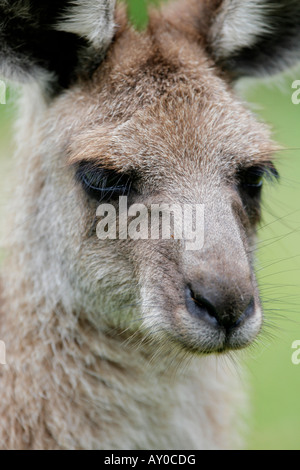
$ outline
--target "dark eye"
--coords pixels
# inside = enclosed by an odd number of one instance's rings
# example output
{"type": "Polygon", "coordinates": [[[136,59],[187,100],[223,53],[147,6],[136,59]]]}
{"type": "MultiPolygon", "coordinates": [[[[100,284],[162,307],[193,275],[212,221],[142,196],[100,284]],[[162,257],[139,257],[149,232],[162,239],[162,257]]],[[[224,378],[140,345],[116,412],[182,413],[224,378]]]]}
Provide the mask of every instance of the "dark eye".
{"type": "Polygon", "coordinates": [[[249,168],[240,172],[238,178],[240,186],[242,190],[247,192],[250,196],[254,197],[260,195],[263,184],[265,179],[269,180],[278,179],[279,175],[277,171],[271,163],[269,166],[257,166],[249,168]]]}
{"type": "Polygon", "coordinates": [[[115,171],[102,168],[90,162],[83,162],[78,165],[76,176],[78,180],[82,185],[87,194],[91,197],[99,201],[103,199],[111,199],[119,197],[119,196],[128,195],[130,191],[132,183],[131,175],[120,173],[115,171]]]}
{"type": "Polygon", "coordinates": [[[253,168],[249,170],[243,175],[242,182],[243,186],[245,186],[255,188],[261,188],[263,184],[265,173],[263,169],[259,168],[253,168]]]}

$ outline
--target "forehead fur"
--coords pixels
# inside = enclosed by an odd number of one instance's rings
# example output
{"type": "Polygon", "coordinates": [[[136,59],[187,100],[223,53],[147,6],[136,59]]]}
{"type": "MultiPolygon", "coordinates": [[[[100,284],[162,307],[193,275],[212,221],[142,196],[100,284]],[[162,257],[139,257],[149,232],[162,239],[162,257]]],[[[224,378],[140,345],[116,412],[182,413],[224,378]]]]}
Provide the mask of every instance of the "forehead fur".
{"type": "Polygon", "coordinates": [[[236,161],[237,166],[245,161],[249,164],[269,160],[273,149],[267,127],[257,122],[252,113],[244,108],[234,94],[229,83],[220,73],[206,53],[201,43],[193,36],[179,30],[156,13],[150,23],[148,31],[139,34],[123,24],[105,61],[95,73],[91,81],[82,83],[61,101],[61,116],[68,119],[65,109],[72,120],[72,134],[69,144],[69,163],[84,160],[95,160],[104,165],[122,170],[132,167],[146,168],[154,158],[161,168],[176,163],[180,172],[182,165],[186,166],[188,160],[194,164],[208,159],[218,162],[236,161]],[[73,118],[75,113],[77,117],[76,125],[73,118]]]}

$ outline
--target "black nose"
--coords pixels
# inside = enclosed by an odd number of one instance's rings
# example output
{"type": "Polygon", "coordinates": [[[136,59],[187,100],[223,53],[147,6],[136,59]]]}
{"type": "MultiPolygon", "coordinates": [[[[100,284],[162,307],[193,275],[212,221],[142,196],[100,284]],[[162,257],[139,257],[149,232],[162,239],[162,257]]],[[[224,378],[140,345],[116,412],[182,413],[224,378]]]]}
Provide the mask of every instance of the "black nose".
{"type": "Polygon", "coordinates": [[[197,290],[191,286],[186,287],[186,303],[187,309],[192,316],[200,318],[213,326],[220,326],[228,329],[238,327],[255,313],[255,301],[253,295],[244,296],[244,298],[231,298],[229,294],[225,295],[224,292],[217,293],[215,292],[205,292],[205,289],[201,288],[197,288],[197,290]]]}

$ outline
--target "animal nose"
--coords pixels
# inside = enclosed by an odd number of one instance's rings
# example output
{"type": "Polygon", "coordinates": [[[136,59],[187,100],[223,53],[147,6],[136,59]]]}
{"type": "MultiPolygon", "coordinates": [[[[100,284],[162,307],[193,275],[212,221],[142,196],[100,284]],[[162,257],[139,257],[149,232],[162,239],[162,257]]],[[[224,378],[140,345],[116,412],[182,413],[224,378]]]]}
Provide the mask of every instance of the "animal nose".
{"type": "Polygon", "coordinates": [[[225,295],[222,289],[218,293],[205,291],[205,288],[196,288],[192,286],[187,286],[186,291],[186,304],[188,312],[193,316],[198,318],[215,327],[222,327],[228,330],[228,329],[237,328],[255,313],[255,301],[253,295],[244,296],[243,299],[240,295],[238,301],[236,296],[225,295]]]}

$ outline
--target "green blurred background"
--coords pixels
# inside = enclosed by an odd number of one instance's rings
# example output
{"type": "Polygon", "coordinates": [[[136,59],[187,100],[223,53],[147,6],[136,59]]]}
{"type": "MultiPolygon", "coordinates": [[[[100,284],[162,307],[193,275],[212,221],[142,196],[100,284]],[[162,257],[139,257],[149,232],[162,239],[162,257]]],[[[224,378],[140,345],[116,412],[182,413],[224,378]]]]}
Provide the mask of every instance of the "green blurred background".
{"type": "MultiPolygon", "coordinates": [[[[249,374],[252,390],[252,420],[248,442],[249,449],[300,449],[300,367],[292,364],[292,343],[296,340],[300,340],[300,141],[300,105],[293,105],[291,99],[293,91],[291,87],[294,80],[300,79],[300,69],[276,81],[243,84],[239,91],[258,115],[273,126],[275,139],[287,148],[278,157],[277,166],[281,174],[281,181],[279,185],[265,187],[264,199],[264,218],[259,233],[259,243],[257,267],[266,316],[266,325],[264,333],[257,345],[243,354],[249,374]]],[[[7,92],[7,105],[0,105],[0,215],[6,206],[9,195],[13,188],[13,177],[10,181],[8,177],[12,170],[11,160],[13,135],[12,124],[15,114],[14,99],[7,92]],[[4,183],[11,181],[10,186],[4,183]]],[[[143,28],[147,22],[146,4],[151,2],[144,0],[128,0],[131,19],[138,28],[143,28]]],[[[0,220],[0,234],[4,223],[3,216],[0,220]]],[[[152,0],[151,3],[159,3],[159,0],[152,0]]],[[[0,253],[0,260],[3,255],[3,249],[0,253]]]]}

